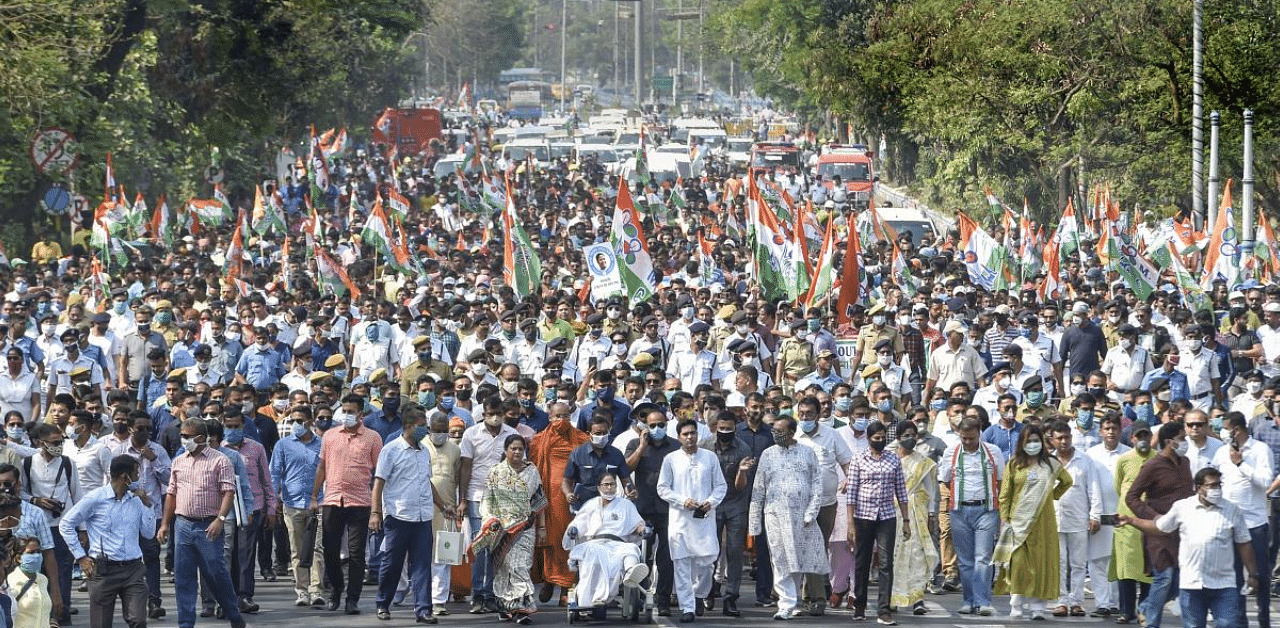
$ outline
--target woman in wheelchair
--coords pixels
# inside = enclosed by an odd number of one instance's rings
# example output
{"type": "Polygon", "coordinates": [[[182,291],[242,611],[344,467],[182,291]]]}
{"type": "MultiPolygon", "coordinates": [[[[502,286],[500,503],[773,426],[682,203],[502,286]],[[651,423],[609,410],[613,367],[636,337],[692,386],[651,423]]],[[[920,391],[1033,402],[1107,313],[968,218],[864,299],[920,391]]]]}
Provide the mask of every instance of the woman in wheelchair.
{"type": "Polygon", "coordinates": [[[578,580],[570,602],[580,608],[605,607],[616,593],[620,584],[635,588],[649,575],[649,569],[643,560],[640,542],[647,526],[632,502],[620,496],[617,476],[607,472],[599,480],[599,496],[591,499],[584,504],[567,529],[563,541],[564,548],[570,551],[570,569],[578,573],[578,580]]]}

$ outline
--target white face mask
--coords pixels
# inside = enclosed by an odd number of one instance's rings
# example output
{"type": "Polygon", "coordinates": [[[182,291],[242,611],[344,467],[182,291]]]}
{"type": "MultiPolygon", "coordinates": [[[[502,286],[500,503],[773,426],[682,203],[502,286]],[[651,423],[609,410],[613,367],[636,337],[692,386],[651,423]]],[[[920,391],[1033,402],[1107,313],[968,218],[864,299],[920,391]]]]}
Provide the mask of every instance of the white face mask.
{"type": "Polygon", "coordinates": [[[883,326],[886,320],[884,315],[877,314],[872,317],[872,324],[876,326],[883,326]]]}
{"type": "Polygon", "coordinates": [[[348,429],[353,428],[358,424],[359,417],[352,415],[344,415],[342,419],[342,425],[348,429]]]}
{"type": "Polygon", "coordinates": [[[471,371],[477,375],[477,376],[482,377],[488,372],[488,365],[484,363],[476,363],[471,366],[471,371]]]}
{"type": "Polygon", "coordinates": [[[1127,351],[1132,348],[1134,343],[1131,338],[1122,338],[1120,344],[1123,349],[1127,351]]]}
{"type": "Polygon", "coordinates": [[[748,333],[750,328],[747,324],[737,324],[735,328],[737,333],[744,336],[748,333]]]}
{"type": "Polygon", "coordinates": [[[996,384],[997,388],[1004,389],[1008,389],[1010,379],[1006,376],[1001,376],[996,379],[996,384]]]}
{"type": "Polygon", "coordinates": [[[1246,385],[1246,389],[1250,395],[1256,396],[1261,392],[1262,388],[1262,384],[1259,382],[1248,382],[1246,385]]]}
{"type": "Polygon", "coordinates": [[[1223,492],[1221,488],[1209,488],[1211,489],[1206,489],[1204,497],[1209,504],[1220,505],[1223,499],[1223,492]]]}
{"type": "Polygon", "coordinates": [[[595,434],[591,435],[592,446],[601,447],[606,446],[608,439],[608,434],[595,434]]]}
{"type": "Polygon", "coordinates": [[[510,395],[516,394],[518,387],[518,382],[514,381],[504,381],[501,383],[502,391],[507,394],[510,395]]]}
{"type": "Polygon", "coordinates": [[[877,362],[879,366],[884,367],[888,367],[891,363],[892,359],[892,355],[877,354],[877,362]]]}

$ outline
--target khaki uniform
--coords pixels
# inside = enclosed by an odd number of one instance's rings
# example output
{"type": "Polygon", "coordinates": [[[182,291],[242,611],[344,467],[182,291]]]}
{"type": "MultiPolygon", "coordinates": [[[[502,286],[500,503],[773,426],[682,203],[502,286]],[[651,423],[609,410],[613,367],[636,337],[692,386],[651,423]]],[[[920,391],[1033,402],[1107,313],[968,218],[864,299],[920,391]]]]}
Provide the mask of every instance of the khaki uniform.
{"type": "Polygon", "coordinates": [[[410,394],[416,391],[417,380],[422,376],[429,373],[434,374],[440,379],[448,379],[451,375],[448,365],[436,359],[424,364],[420,359],[401,370],[400,387],[402,394],[410,394]]]}
{"type": "Polygon", "coordinates": [[[778,352],[777,359],[782,371],[783,377],[780,383],[787,394],[791,394],[797,381],[806,374],[812,372],[815,368],[816,362],[813,355],[812,346],[808,343],[795,338],[787,338],[782,340],[778,352]]]}
{"type": "Polygon", "coordinates": [[[171,324],[166,326],[158,325],[153,322],[153,331],[160,334],[165,340],[167,345],[171,347],[177,342],[178,334],[178,326],[171,324]]]}
{"type": "Polygon", "coordinates": [[[1034,419],[1034,421],[1043,425],[1044,422],[1052,418],[1056,418],[1060,414],[1048,405],[1043,405],[1037,409],[1032,409],[1024,403],[1018,407],[1016,415],[1016,420],[1021,423],[1026,424],[1029,419],[1034,419]]]}
{"type": "Polygon", "coordinates": [[[896,357],[904,352],[904,346],[901,336],[897,330],[887,325],[878,330],[871,324],[866,324],[860,329],[858,335],[858,341],[861,348],[861,353],[858,357],[857,366],[876,363],[877,359],[875,347],[881,340],[890,340],[896,357]]]}
{"type": "Polygon", "coordinates": [[[603,336],[607,338],[612,337],[613,334],[619,331],[627,334],[629,342],[635,339],[637,335],[635,331],[630,324],[621,320],[616,321],[607,319],[603,323],[603,336]]]}

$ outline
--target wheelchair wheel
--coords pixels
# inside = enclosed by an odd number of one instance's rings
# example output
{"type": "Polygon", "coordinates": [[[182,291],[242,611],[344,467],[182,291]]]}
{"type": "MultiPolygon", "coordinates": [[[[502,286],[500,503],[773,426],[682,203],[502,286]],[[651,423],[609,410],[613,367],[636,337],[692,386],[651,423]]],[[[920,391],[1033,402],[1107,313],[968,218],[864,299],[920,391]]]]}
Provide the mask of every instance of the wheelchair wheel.
{"type": "Polygon", "coordinates": [[[577,614],[576,609],[571,607],[566,610],[567,616],[567,623],[572,625],[576,623],[577,619],[577,614]]]}

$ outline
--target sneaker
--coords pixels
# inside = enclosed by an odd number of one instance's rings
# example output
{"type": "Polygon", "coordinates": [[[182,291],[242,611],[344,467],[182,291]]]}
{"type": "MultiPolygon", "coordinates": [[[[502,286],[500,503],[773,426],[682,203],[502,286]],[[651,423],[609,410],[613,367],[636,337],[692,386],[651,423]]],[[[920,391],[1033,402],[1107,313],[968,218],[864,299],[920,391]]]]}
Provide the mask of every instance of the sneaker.
{"type": "Polygon", "coordinates": [[[976,614],[980,616],[992,616],[995,611],[992,606],[986,605],[986,606],[977,607],[976,614]]]}
{"type": "Polygon", "coordinates": [[[899,623],[891,617],[893,616],[887,614],[882,614],[878,616],[877,621],[878,624],[886,626],[895,626],[899,623]]]}
{"type": "Polygon", "coordinates": [[[532,621],[530,615],[521,613],[523,614],[516,614],[514,618],[514,622],[519,625],[531,625],[532,621]]]}
{"type": "Polygon", "coordinates": [[[1046,620],[1045,614],[1043,610],[1034,610],[1031,614],[1031,620],[1042,621],[1046,620]]]}
{"type": "Polygon", "coordinates": [[[421,615],[417,616],[415,622],[421,624],[435,625],[439,622],[433,614],[429,614],[425,615],[421,615]]]}
{"type": "Polygon", "coordinates": [[[794,607],[790,609],[780,609],[774,613],[773,618],[774,620],[785,621],[793,619],[797,615],[797,611],[794,607]]]}
{"type": "Polygon", "coordinates": [[[1008,615],[1009,620],[1020,620],[1024,618],[1024,614],[1021,608],[1013,608],[1008,615]]]}
{"type": "Polygon", "coordinates": [[[913,615],[924,615],[928,613],[928,610],[922,601],[919,601],[914,604],[912,609],[913,615]]]}
{"type": "Polygon", "coordinates": [[[852,617],[852,621],[866,621],[865,611],[855,611],[852,617]]]}
{"type": "Polygon", "coordinates": [[[962,615],[969,615],[974,613],[975,607],[966,605],[960,607],[956,612],[962,615]]]}
{"type": "Polygon", "coordinates": [[[302,593],[297,595],[295,606],[302,607],[307,607],[311,605],[311,599],[306,593],[302,593]]]}
{"type": "Polygon", "coordinates": [[[777,606],[777,602],[772,599],[767,599],[765,600],[757,600],[754,602],[754,606],[760,608],[768,608],[777,606]]]}
{"type": "Polygon", "coordinates": [[[638,562],[626,571],[622,585],[634,588],[639,587],[641,583],[650,573],[648,566],[642,562],[638,562]]]}
{"type": "Polygon", "coordinates": [[[389,609],[385,608],[377,608],[375,611],[375,615],[378,620],[387,621],[391,620],[391,615],[389,609]]]}
{"type": "Polygon", "coordinates": [[[311,597],[310,602],[311,606],[325,606],[327,602],[324,597],[318,595],[311,597]]]}
{"type": "Polygon", "coordinates": [[[470,604],[469,613],[472,614],[483,614],[489,612],[484,603],[483,600],[477,599],[473,599],[470,604]]]}
{"type": "Polygon", "coordinates": [[[442,604],[433,604],[433,616],[444,616],[450,614],[449,610],[442,604]]]}

